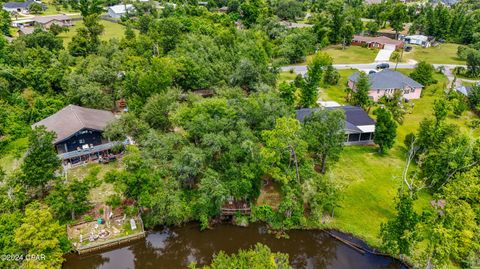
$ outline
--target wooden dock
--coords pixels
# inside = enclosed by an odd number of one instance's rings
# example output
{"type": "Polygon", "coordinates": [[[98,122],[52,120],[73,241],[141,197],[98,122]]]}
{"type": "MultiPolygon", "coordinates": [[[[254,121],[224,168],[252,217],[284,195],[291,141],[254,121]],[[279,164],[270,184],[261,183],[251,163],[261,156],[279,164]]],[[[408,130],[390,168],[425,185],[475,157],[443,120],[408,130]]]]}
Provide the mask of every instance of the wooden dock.
{"type": "Polygon", "coordinates": [[[116,239],[114,239],[99,243],[95,244],[91,244],[86,246],[78,247],[76,248],[76,252],[80,255],[97,251],[107,248],[115,247],[116,246],[136,240],[141,239],[145,237],[145,232],[143,231],[140,233],[134,234],[126,236],[116,239]]]}

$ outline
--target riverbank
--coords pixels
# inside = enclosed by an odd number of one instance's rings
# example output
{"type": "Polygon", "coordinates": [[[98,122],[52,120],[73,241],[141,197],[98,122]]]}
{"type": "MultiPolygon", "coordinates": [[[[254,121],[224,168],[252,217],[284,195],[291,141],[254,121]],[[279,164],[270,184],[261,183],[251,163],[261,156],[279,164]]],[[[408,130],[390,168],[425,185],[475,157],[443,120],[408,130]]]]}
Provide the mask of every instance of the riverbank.
{"type": "Polygon", "coordinates": [[[189,223],[179,227],[165,227],[153,230],[147,233],[145,240],[139,240],[125,246],[98,253],[93,253],[82,256],[74,254],[69,254],[63,268],[67,269],[94,268],[100,269],[111,268],[121,269],[126,268],[185,268],[193,262],[200,266],[210,263],[213,254],[221,250],[227,253],[234,253],[241,249],[246,249],[258,242],[266,245],[274,251],[289,254],[291,265],[295,268],[338,269],[354,268],[359,269],[378,269],[382,268],[403,269],[409,268],[396,259],[372,254],[368,252],[362,253],[355,249],[336,239],[324,230],[306,230],[296,229],[288,231],[289,239],[282,238],[278,239],[270,232],[265,224],[253,223],[246,227],[222,224],[216,226],[211,230],[200,231],[200,226],[195,223],[189,223]]]}

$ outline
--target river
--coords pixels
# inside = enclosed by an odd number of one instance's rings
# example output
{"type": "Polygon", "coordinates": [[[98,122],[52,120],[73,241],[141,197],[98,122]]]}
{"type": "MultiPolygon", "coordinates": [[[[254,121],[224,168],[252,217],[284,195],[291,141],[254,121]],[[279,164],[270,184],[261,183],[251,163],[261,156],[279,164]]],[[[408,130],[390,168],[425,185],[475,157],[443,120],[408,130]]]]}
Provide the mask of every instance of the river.
{"type": "Polygon", "coordinates": [[[230,225],[217,225],[212,230],[200,231],[198,225],[189,224],[179,227],[158,229],[148,233],[145,239],[136,241],[126,246],[108,250],[100,253],[93,253],[80,256],[76,254],[68,254],[63,269],[113,269],[186,268],[193,260],[199,265],[204,265],[210,263],[212,255],[221,250],[230,253],[237,252],[239,248],[246,249],[258,242],[268,245],[275,252],[279,251],[289,254],[290,263],[294,268],[337,269],[407,269],[400,262],[391,258],[369,254],[362,254],[320,230],[296,230],[288,231],[289,239],[276,239],[274,235],[268,233],[265,224],[252,224],[246,228],[230,225]]]}

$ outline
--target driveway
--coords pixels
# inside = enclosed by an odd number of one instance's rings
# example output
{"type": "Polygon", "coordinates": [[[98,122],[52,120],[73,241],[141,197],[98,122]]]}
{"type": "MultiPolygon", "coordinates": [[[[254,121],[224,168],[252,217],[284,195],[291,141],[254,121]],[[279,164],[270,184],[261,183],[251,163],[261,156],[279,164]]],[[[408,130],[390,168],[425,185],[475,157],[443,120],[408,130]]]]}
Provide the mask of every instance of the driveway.
{"type": "Polygon", "coordinates": [[[389,61],[390,57],[394,50],[388,49],[381,49],[378,53],[374,61],[377,62],[387,62],[389,61]]]}

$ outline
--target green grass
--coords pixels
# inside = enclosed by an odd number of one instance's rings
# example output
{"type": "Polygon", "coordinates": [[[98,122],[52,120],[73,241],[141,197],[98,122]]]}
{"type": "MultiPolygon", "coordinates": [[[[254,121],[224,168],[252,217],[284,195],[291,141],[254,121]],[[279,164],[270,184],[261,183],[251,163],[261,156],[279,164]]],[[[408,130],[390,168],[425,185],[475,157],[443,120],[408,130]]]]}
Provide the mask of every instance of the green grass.
{"type": "MultiPolygon", "coordinates": [[[[378,49],[370,49],[359,46],[350,46],[343,50],[341,46],[330,46],[322,50],[322,52],[325,52],[330,55],[333,59],[333,64],[359,63],[372,63],[378,53],[378,49]]],[[[312,57],[310,56],[306,58],[308,62],[308,59],[312,57]]]]}
{"type": "Polygon", "coordinates": [[[329,86],[325,86],[327,85],[322,86],[320,92],[320,98],[325,101],[334,101],[340,104],[344,104],[345,102],[345,91],[344,91],[347,86],[348,78],[351,75],[356,72],[358,72],[358,70],[354,69],[345,69],[343,70],[338,70],[341,76],[339,81],[337,85],[329,86]]]}
{"type": "MultiPolygon", "coordinates": [[[[114,23],[109,21],[101,20],[100,22],[104,27],[104,31],[100,37],[101,40],[107,41],[110,39],[115,38],[120,39],[124,36],[125,26],[121,25],[122,24],[114,23]]],[[[83,22],[81,21],[75,21],[74,24],[76,24],[68,29],[70,29],[68,32],[60,34],[59,37],[63,39],[65,47],[72,39],[76,34],[76,30],[83,26],[83,22]]]]}
{"type": "Polygon", "coordinates": [[[425,61],[429,63],[436,64],[465,64],[465,62],[457,57],[457,49],[459,45],[450,43],[445,43],[434,47],[424,48],[414,45],[412,51],[408,52],[404,52],[403,61],[407,61],[411,59],[418,61],[425,61]]]}
{"type": "Polygon", "coordinates": [[[26,153],[28,145],[28,138],[20,138],[7,144],[4,150],[0,154],[0,167],[7,173],[11,172],[18,168],[21,162],[22,157],[26,153]]]}
{"type": "MultiPolygon", "coordinates": [[[[404,168],[406,150],[403,145],[403,141],[406,135],[417,130],[422,119],[432,116],[433,101],[444,97],[443,86],[447,81],[446,77],[440,74],[434,74],[439,83],[425,88],[422,99],[414,100],[415,105],[411,112],[405,115],[404,124],[399,126],[397,130],[397,138],[394,146],[387,154],[379,155],[375,146],[347,146],[344,150],[339,161],[329,169],[328,176],[343,186],[341,197],[340,207],[336,210],[334,219],[329,226],[351,233],[363,239],[372,246],[379,246],[381,242],[379,237],[380,225],[394,214],[394,200],[397,190],[401,183],[401,176],[404,168]]],[[[325,100],[333,100],[338,102],[344,99],[343,84],[346,80],[345,76],[356,70],[341,70],[342,80],[340,86],[330,87],[325,93],[325,100]]],[[[473,113],[468,112],[459,118],[450,115],[446,121],[457,124],[460,128],[476,137],[480,137],[480,130],[471,131],[465,124],[475,117],[473,113]]],[[[431,196],[426,192],[420,194],[415,206],[417,210],[427,206],[431,196]]],[[[397,70],[407,74],[413,70],[397,70]]]]}

